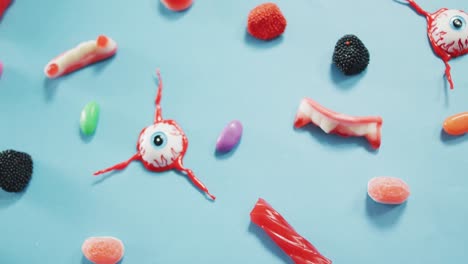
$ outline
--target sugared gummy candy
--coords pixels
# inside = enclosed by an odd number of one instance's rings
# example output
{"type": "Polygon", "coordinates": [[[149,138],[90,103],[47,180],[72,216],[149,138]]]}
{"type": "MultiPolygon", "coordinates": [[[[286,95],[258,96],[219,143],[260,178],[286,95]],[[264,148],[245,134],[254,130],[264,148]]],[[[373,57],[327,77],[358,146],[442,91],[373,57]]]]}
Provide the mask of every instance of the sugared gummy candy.
{"type": "Polygon", "coordinates": [[[270,40],[275,38],[281,35],[285,30],[287,25],[287,21],[279,8],[276,4],[272,3],[265,3],[256,7],[249,13],[248,20],[247,30],[250,34],[256,38],[263,40],[270,40]]]}
{"type": "Polygon", "coordinates": [[[182,11],[187,9],[193,4],[193,0],[161,0],[162,4],[168,8],[169,10],[176,11],[182,11]]]}
{"type": "Polygon", "coordinates": [[[373,178],[368,182],[368,195],[376,202],[384,204],[401,204],[406,201],[410,194],[410,189],[408,185],[402,180],[398,178],[394,177],[386,177],[382,176],[373,178]]]}
{"type": "Polygon", "coordinates": [[[90,237],[84,241],[82,247],[82,251],[84,255],[87,259],[93,263],[98,264],[115,264],[119,262],[122,258],[124,254],[124,246],[122,242],[118,239],[113,237],[90,237]]]}

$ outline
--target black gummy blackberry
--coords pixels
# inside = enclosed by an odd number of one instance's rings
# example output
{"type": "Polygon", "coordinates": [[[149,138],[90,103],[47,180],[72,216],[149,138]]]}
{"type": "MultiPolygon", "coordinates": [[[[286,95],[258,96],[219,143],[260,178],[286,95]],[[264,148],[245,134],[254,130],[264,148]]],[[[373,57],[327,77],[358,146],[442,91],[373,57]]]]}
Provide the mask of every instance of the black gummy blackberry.
{"type": "Polygon", "coordinates": [[[27,153],[15,151],[10,149],[0,152],[0,186],[4,191],[9,192],[22,192],[26,187],[29,183],[32,176],[33,168],[33,162],[31,156],[27,153]]]}
{"type": "Polygon", "coordinates": [[[368,50],[362,42],[356,35],[348,34],[339,39],[335,47],[333,55],[333,62],[337,67],[342,72],[346,75],[353,75],[358,74],[365,70],[369,63],[370,56],[368,50]]]}

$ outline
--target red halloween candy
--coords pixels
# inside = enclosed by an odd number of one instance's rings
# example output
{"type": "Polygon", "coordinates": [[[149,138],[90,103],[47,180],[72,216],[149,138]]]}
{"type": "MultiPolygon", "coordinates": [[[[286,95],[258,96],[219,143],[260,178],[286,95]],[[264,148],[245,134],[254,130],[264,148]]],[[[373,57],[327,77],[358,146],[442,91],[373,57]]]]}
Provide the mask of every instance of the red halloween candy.
{"type": "Polygon", "coordinates": [[[259,39],[266,40],[270,40],[275,38],[281,35],[285,30],[287,22],[281,11],[277,5],[273,3],[264,3],[254,8],[250,13],[248,17],[248,25],[247,29],[250,34],[255,37],[259,39]]]}
{"type": "Polygon", "coordinates": [[[0,0],[0,19],[1,19],[3,15],[6,10],[10,5],[12,1],[13,0],[0,0]]]}
{"type": "Polygon", "coordinates": [[[194,0],[161,0],[161,1],[169,10],[176,11],[182,11],[187,9],[192,5],[193,1],[194,0]]]}
{"type": "Polygon", "coordinates": [[[208,195],[211,199],[216,200],[215,196],[211,195],[206,187],[194,174],[192,170],[188,169],[183,166],[183,158],[187,150],[188,144],[188,140],[180,126],[173,120],[166,120],[162,118],[162,110],[160,104],[162,93],[162,80],[159,71],[156,72],[159,80],[158,93],[155,101],[156,105],[156,110],[154,123],[148,126],[141,131],[137,144],[137,148],[138,152],[129,159],[106,169],[98,171],[94,175],[102,174],[114,170],[121,170],[127,167],[133,161],[138,160],[142,162],[146,169],[156,172],[161,172],[174,169],[183,172],[192,181],[195,186],[208,195]]]}
{"type": "Polygon", "coordinates": [[[301,128],[310,123],[320,127],[325,133],[330,134],[330,133],[337,134],[344,137],[366,137],[372,148],[377,149],[381,146],[381,130],[383,119],[379,116],[372,116],[360,117],[347,115],[342,113],[338,113],[324,107],[315,101],[309,98],[303,98],[300,104],[295,118],[294,127],[297,128],[301,128]]]}
{"type": "Polygon", "coordinates": [[[325,257],[308,241],[297,233],[291,225],[273,208],[265,200],[260,198],[253,209],[250,214],[251,218],[251,221],[263,229],[272,240],[297,264],[330,264],[333,262],[325,257]]]}
{"type": "Polygon", "coordinates": [[[461,10],[442,8],[432,14],[424,10],[413,0],[406,0],[416,11],[418,13],[426,17],[427,21],[427,32],[432,47],[434,51],[444,62],[446,68],[445,70],[445,74],[452,90],[454,86],[450,72],[451,68],[448,62],[451,59],[468,53],[468,29],[467,25],[468,19],[468,14],[461,10]]]}

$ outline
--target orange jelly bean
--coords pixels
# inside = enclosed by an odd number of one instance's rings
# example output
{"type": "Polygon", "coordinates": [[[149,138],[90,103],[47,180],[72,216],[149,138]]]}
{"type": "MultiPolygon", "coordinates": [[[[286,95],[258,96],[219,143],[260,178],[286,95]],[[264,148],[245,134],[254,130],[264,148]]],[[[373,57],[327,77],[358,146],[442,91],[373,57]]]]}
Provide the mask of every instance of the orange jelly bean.
{"type": "Polygon", "coordinates": [[[464,112],[448,117],[443,124],[443,128],[446,133],[450,135],[457,136],[462,135],[468,132],[468,112],[464,112]]]}

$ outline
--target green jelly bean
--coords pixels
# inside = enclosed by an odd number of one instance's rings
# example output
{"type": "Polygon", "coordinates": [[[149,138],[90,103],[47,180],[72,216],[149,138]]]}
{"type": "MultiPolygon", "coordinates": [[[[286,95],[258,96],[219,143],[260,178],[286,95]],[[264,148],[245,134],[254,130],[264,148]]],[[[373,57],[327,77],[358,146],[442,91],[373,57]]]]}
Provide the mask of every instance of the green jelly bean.
{"type": "Polygon", "coordinates": [[[92,102],[88,103],[83,109],[81,113],[80,122],[80,128],[82,133],[87,136],[94,134],[94,133],[96,129],[99,117],[100,110],[99,106],[96,102],[92,101],[92,102]]]}

